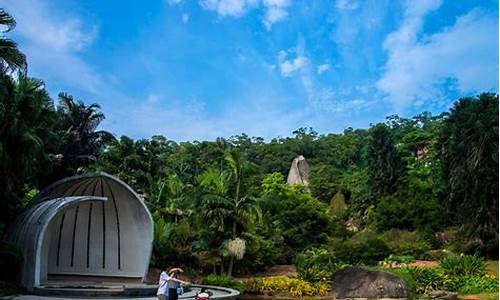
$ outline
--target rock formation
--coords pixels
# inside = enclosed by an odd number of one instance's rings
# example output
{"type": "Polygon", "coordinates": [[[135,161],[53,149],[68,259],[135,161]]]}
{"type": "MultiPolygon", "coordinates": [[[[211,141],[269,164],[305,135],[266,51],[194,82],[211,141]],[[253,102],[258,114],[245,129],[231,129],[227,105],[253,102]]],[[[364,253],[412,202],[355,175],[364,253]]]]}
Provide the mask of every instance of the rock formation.
{"type": "Polygon", "coordinates": [[[336,299],[353,298],[407,298],[408,292],[406,285],[402,279],[390,273],[379,271],[374,271],[358,267],[350,267],[334,274],[332,282],[332,291],[336,299]]]}
{"type": "Polygon", "coordinates": [[[309,180],[310,167],[304,157],[304,156],[301,155],[293,159],[287,179],[287,184],[289,185],[293,185],[294,183],[298,183],[304,186],[308,186],[309,180]]]}

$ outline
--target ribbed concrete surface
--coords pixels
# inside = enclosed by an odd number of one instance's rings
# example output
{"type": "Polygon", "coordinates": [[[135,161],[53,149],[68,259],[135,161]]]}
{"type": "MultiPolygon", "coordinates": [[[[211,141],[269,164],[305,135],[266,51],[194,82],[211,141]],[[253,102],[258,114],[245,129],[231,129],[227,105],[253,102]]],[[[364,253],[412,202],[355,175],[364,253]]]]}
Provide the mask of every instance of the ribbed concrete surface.
{"type": "Polygon", "coordinates": [[[153,235],[153,223],[150,213],[138,196],[129,186],[117,178],[105,173],[77,176],[64,179],[53,184],[40,193],[38,197],[32,201],[19,219],[10,235],[10,239],[22,248],[26,259],[22,274],[22,284],[30,290],[44,283],[49,275],[57,275],[134,278],[140,281],[146,274],[152,249],[153,235]]]}

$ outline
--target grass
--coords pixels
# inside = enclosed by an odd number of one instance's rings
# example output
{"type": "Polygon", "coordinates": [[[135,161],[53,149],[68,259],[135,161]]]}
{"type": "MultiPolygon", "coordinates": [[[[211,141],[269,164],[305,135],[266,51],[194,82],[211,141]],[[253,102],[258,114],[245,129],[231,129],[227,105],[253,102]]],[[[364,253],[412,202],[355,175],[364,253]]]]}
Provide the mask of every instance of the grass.
{"type": "Polygon", "coordinates": [[[487,263],[486,267],[486,271],[487,273],[495,276],[498,278],[499,276],[499,261],[497,260],[488,260],[487,263]]]}
{"type": "Polygon", "coordinates": [[[467,295],[459,295],[458,299],[461,300],[495,300],[499,299],[499,294],[497,293],[479,293],[481,294],[467,295]]]}

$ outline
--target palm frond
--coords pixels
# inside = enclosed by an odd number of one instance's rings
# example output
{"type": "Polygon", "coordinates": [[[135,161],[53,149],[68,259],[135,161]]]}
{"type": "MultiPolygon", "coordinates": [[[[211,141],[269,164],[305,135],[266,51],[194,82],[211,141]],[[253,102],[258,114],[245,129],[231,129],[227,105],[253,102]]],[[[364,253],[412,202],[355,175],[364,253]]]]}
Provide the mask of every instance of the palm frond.
{"type": "Polygon", "coordinates": [[[8,13],[2,8],[0,8],[0,25],[4,26],[7,28],[3,30],[1,31],[3,32],[7,32],[15,28],[16,24],[15,19],[8,13]]]}

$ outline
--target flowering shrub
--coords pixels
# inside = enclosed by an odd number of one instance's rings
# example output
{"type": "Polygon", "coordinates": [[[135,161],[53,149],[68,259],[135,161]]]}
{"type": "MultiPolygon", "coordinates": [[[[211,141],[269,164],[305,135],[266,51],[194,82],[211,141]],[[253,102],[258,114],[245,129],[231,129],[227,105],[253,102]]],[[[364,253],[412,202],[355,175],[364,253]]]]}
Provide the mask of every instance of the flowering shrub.
{"type": "Polygon", "coordinates": [[[267,293],[283,293],[293,297],[300,298],[306,296],[324,296],[328,294],[329,290],[329,285],[325,282],[319,282],[314,284],[300,279],[283,276],[275,276],[277,277],[254,278],[243,281],[244,291],[250,293],[258,293],[262,294],[267,293]]]}
{"type": "Polygon", "coordinates": [[[410,263],[415,261],[414,257],[407,255],[403,255],[405,256],[391,254],[391,255],[382,261],[379,262],[379,265],[385,268],[397,268],[406,266],[410,263]]]}

